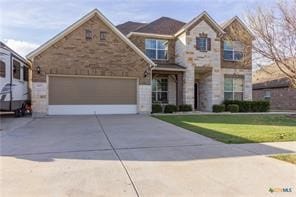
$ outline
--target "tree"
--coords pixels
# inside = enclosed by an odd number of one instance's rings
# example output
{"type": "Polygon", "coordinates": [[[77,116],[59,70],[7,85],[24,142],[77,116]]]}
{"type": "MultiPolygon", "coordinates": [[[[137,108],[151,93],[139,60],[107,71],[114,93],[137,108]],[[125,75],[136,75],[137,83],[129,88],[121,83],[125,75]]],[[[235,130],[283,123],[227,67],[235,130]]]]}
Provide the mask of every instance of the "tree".
{"type": "Polygon", "coordinates": [[[253,50],[256,57],[262,58],[261,62],[262,61],[266,62],[267,61],[275,63],[279,70],[285,74],[290,80],[292,85],[296,88],[296,11],[296,0],[292,0],[288,1],[287,0],[283,1],[279,1],[274,8],[268,8],[258,7],[253,11],[249,12],[247,16],[247,23],[249,27],[253,33],[255,40],[253,43],[253,50]]]}

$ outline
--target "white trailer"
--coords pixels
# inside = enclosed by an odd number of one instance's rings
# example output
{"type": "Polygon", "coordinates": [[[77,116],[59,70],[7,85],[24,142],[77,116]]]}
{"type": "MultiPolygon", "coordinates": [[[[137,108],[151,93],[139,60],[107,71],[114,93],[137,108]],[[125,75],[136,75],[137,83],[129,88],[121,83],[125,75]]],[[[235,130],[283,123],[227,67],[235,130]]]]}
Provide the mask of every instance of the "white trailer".
{"type": "Polygon", "coordinates": [[[13,111],[17,116],[24,115],[27,107],[30,103],[30,96],[29,79],[30,65],[28,61],[19,55],[7,46],[4,43],[0,42],[0,111],[13,111]]]}

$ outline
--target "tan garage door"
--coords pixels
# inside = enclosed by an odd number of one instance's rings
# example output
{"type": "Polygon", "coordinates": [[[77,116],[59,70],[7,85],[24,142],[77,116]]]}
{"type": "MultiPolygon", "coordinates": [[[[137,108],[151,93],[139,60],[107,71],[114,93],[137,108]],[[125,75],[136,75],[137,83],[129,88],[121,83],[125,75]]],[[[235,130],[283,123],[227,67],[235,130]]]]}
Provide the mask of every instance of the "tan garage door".
{"type": "MultiPolygon", "coordinates": [[[[76,110],[81,110],[82,107],[85,106],[82,111],[93,110],[96,106],[101,106],[101,115],[105,109],[111,114],[113,109],[115,113],[121,106],[126,107],[133,107],[133,112],[136,107],[137,101],[137,79],[111,78],[83,77],[72,77],[50,76],[49,79],[49,108],[51,109],[55,108],[54,112],[62,110],[67,111],[68,107],[72,107],[71,111],[76,111],[74,109],[76,105],[81,106],[76,110]]],[[[62,112],[55,112],[51,114],[62,114],[62,112]]],[[[89,112],[92,113],[93,111],[89,112]]]]}

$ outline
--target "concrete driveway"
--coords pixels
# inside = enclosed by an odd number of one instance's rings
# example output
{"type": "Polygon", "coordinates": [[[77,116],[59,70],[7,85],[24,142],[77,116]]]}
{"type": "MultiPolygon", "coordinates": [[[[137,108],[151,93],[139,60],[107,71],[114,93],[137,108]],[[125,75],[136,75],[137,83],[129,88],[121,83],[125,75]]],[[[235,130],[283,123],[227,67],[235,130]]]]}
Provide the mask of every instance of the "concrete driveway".
{"type": "Polygon", "coordinates": [[[158,196],[267,196],[269,188],[291,187],[295,196],[296,189],[296,166],[264,156],[266,154],[295,152],[296,148],[295,143],[240,145],[226,145],[194,133],[147,116],[135,115],[112,115],[108,116],[54,116],[36,119],[27,119],[17,126],[1,131],[1,172],[0,176],[1,196],[158,196]]]}

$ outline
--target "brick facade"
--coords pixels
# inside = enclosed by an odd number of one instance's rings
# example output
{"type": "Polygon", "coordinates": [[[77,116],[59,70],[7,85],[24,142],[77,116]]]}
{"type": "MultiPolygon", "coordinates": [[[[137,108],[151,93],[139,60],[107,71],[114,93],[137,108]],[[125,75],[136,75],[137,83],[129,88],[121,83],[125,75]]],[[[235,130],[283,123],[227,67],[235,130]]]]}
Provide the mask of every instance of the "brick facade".
{"type": "Polygon", "coordinates": [[[39,55],[34,58],[33,65],[33,82],[46,82],[46,74],[79,75],[110,76],[127,77],[135,77],[139,78],[139,82],[146,85],[150,84],[150,80],[149,76],[145,78],[143,72],[150,67],[138,54],[125,43],[100,20],[98,16],[95,16],[52,46],[47,49],[39,55]],[[92,40],[85,40],[85,30],[92,30],[92,40]],[[106,40],[100,41],[100,32],[107,32],[106,36],[106,40]],[[41,74],[36,73],[36,66],[41,66],[41,74]]]}
{"type": "Polygon", "coordinates": [[[233,21],[233,22],[223,30],[227,33],[222,37],[221,42],[221,68],[243,69],[252,69],[252,38],[248,33],[242,26],[241,24],[236,21],[233,21]],[[244,47],[244,61],[228,61],[224,60],[223,55],[224,40],[231,40],[240,41],[243,43],[244,47]]]}
{"type": "MultiPolygon", "coordinates": [[[[179,64],[183,70],[176,73],[183,77],[178,77],[178,83],[170,78],[168,98],[170,103],[182,103],[194,106],[195,99],[198,97],[199,103],[198,109],[204,111],[212,111],[212,104],[220,104],[224,99],[224,75],[242,75],[244,79],[244,100],[252,100],[251,52],[252,42],[250,35],[247,35],[242,26],[236,21],[225,28],[226,35],[221,35],[222,30],[211,21],[210,17],[204,15],[181,34],[175,37],[173,35],[167,36],[152,35],[146,36],[145,34],[139,35],[134,34],[129,37],[130,41],[136,45],[145,54],[145,39],[159,39],[168,40],[168,60],[164,60],[160,61],[154,60],[155,64],[179,64]],[[224,61],[223,56],[223,40],[228,39],[239,40],[243,38],[243,43],[246,44],[245,57],[243,62],[231,61],[224,61]],[[201,34],[206,36],[211,39],[211,50],[203,52],[196,49],[196,40],[201,34]],[[241,29],[245,36],[239,37],[230,31],[233,28],[241,29]],[[194,94],[194,89],[195,83],[198,83],[198,95],[194,94]]],[[[48,94],[47,86],[49,74],[70,75],[108,76],[117,77],[135,77],[139,80],[138,93],[138,112],[149,112],[151,109],[151,82],[152,76],[155,71],[150,72],[150,66],[147,62],[116,34],[96,15],[38,55],[34,57],[32,70],[33,74],[32,94],[33,108],[34,112],[46,113],[47,100],[48,94]],[[85,34],[86,30],[91,31],[91,39],[86,39],[85,34]],[[106,40],[101,40],[100,32],[104,32],[106,36],[106,40]],[[41,73],[37,73],[37,66],[41,67],[41,73]]],[[[164,70],[162,74],[173,71],[164,70]]]]}
{"type": "MultiPolygon", "coordinates": [[[[162,40],[164,38],[162,38],[147,36],[132,35],[128,38],[144,53],[145,53],[145,39],[158,39],[162,40]]],[[[168,39],[168,60],[155,60],[155,63],[175,63],[175,39],[168,39]]],[[[164,40],[166,40],[165,38],[164,40]]]]}
{"type": "Polygon", "coordinates": [[[70,75],[108,76],[117,77],[135,77],[139,79],[138,96],[138,112],[151,112],[151,95],[150,91],[151,87],[151,75],[144,76],[144,72],[150,69],[150,65],[126,43],[118,36],[95,14],[93,17],[73,31],[38,55],[33,58],[32,65],[32,104],[35,115],[47,113],[48,89],[48,81],[47,77],[49,74],[70,75]],[[89,29],[92,33],[92,37],[89,41],[85,37],[85,31],[89,29]],[[106,40],[100,40],[100,32],[105,32],[106,36],[106,40]],[[37,66],[40,66],[41,70],[40,75],[37,71],[37,66]]]}
{"type": "Polygon", "coordinates": [[[296,110],[296,90],[295,88],[285,87],[283,88],[269,88],[263,89],[253,90],[253,100],[264,100],[266,92],[270,92],[270,98],[271,110],[296,110]]]}

